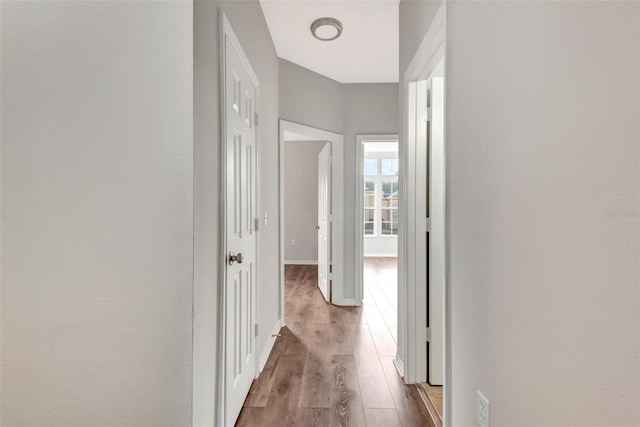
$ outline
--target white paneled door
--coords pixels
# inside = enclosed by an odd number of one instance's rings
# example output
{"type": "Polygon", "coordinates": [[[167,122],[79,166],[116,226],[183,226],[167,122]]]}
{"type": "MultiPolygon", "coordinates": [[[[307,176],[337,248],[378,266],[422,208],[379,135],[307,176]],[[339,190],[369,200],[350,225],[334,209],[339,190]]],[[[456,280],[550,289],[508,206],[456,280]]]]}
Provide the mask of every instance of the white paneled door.
{"type": "Polygon", "coordinates": [[[330,193],[331,189],[329,176],[330,172],[330,154],[331,144],[327,143],[321,151],[318,157],[318,262],[318,286],[323,295],[325,300],[329,301],[330,251],[331,246],[330,241],[330,203],[331,197],[330,193]]]}
{"type": "Polygon", "coordinates": [[[255,228],[256,208],[256,123],[255,116],[257,93],[257,82],[249,64],[236,39],[225,30],[224,39],[224,98],[226,165],[226,243],[225,317],[225,368],[224,425],[233,425],[239,414],[257,370],[256,355],[256,232],[255,228]]]}
{"type": "Polygon", "coordinates": [[[433,77],[429,82],[428,96],[431,113],[429,120],[428,147],[428,195],[427,214],[430,224],[430,229],[428,233],[428,274],[427,281],[428,303],[429,350],[428,357],[428,382],[432,385],[442,385],[444,378],[444,326],[445,282],[445,191],[444,150],[444,79],[440,77],[433,77]]]}

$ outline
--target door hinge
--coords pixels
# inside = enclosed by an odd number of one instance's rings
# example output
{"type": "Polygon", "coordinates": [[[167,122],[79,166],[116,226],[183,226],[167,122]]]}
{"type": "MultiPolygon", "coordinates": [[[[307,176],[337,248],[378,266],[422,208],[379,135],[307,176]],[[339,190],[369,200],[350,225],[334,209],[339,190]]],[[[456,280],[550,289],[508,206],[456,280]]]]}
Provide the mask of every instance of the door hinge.
{"type": "Polygon", "coordinates": [[[425,332],[425,341],[430,341],[431,339],[431,332],[429,327],[425,327],[424,334],[425,332]]]}
{"type": "Polygon", "coordinates": [[[255,217],[254,222],[255,231],[259,231],[260,218],[256,218],[255,217]]]}
{"type": "Polygon", "coordinates": [[[258,126],[259,121],[259,117],[257,112],[254,112],[254,122],[255,126],[258,126]]]}
{"type": "Polygon", "coordinates": [[[329,267],[329,273],[332,273],[332,264],[330,264],[329,267]]]}
{"type": "Polygon", "coordinates": [[[256,323],[254,326],[254,329],[255,337],[258,337],[259,331],[259,324],[256,323]]]}
{"type": "Polygon", "coordinates": [[[430,218],[426,218],[425,221],[425,231],[427,232],[431,232],[431,220],[430,218]]]}
{"type": "Polygon", "coordinates": [[[423,116],[422,121],[428,122],[431,121],[432,117],[432,110],[429,106],[424,112],[423,116]]]}

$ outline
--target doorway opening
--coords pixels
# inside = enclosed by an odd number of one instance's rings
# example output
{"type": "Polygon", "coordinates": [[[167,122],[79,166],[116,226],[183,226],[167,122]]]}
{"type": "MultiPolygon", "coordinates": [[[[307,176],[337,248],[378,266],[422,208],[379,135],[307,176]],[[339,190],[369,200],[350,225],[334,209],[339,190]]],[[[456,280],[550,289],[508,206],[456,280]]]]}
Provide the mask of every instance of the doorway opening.
{"type": "Polygon", "coordinates": [[[343,275],[343,249],[344,245],[343,230],[343,136],[338,134],[280,119],[280,152],[279,156],[280,172],[280,207],[282,214],[280,218],[280,293],[281,307],[280,311],[283,327],[285,322],[285,278],[297,270],[304,270],[307,275],[312,273],[317,276],[318,287],[326,302],[338,305],[345,305],[342,295],[343,275]]]}
{"type": "Polygon", "coordinates": [[[397,135],[357,135],[357,156],[359,164],[357,168],[357,196],[356,211],[362,213],[357,215],[356,270],[363,303],[378,311],[380,316],[384,321],[384,325],[397,345],[398,295],[398,257],[399,205],[399,166],[398,139],[397,135]]]}
{"type": "Polygon", "coordinates": [[[447,208],[449,197],[447,179],[447,147],[445,135],[445,89],[446,1],[441,6],[403,77],[403,88],[405,101],[403,118],[404,136],[401,152],[401,168],[404,178],[402,184],[401,214],[404,221],[401,225],[399,252],[405,263],[401,268],[400,281],[400,330],[399,360],[406,382],[419,384],[418,390],[436,425],[451,425],[451,356],[449,274],[448,254],[449,250],[450,222],[447,208]]]}
{"type": "Polygon", "coordinates": [[[426,118],[419,127],[417,135],[419,144],[424,147],[426,172],[426,184],[425,213],[427,220],[425,237],[426,259],[426,379],[420,384],[428,403],[435,409],[438,418],[441,422],[444,415],[443,399],[445,344],[445,303],[445,202],[444,113],[444,63],[442,61],[426,80],[418,81],[415,86],[418,105],[424,105],[427,111],[426,118]]]}

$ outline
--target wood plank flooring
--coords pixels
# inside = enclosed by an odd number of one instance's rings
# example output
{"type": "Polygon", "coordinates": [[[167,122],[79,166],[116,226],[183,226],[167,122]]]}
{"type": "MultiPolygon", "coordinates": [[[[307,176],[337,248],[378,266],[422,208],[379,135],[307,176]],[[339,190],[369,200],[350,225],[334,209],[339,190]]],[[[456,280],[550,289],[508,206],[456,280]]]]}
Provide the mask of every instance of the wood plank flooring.
{"type": "Polygon", "coordinates": [[[427,383],[422,383],[421,385],[437,412],[437,413],[441,420],[443,416],[443,386],[433,386],[427,383]]]}
{"type": "MultiPolygon", "coordinates": [[[[317,268],[313,266],[285,266],[285,321],[287,325],[282,329],[263,371],[253,383],[236,426],[256,427],[315,426],[390,426],[415,427],[429,425],[425,414],[421,411],[414,388],[404,384],[394,367],[395,341],[381,309],[377,307],[374,296],[366,297],[364,307],[337,307],[325,302],[317,286],[317,268]]],[[[378,298],[386,298],[386,310],[393,304],[379,286],[374,292],[378,298]]]]}
{"type": "Polygon", "coordinates": [[[382,319],[394,340],[397,344],[397,267],[397,258],[393,257],[365,257],[363,274],[364,284],[364,304],[369,305],[373,304],[380,313],[382,319]]]}

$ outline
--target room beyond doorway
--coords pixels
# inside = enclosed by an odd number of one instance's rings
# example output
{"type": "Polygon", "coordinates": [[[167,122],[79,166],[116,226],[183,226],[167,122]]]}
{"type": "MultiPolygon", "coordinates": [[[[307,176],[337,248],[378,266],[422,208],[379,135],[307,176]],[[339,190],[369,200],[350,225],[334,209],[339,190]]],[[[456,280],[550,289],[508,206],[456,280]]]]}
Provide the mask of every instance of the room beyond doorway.
{"type": "MultiPolygon", "coordinates": [[[[280,211],[284,213],[279,219],[280,249],[280,310],[282,325],[284,325],[285,305],[285,292],[284,288],[285,270],[285,264],[318,264],[320,269],[322,264],[326,269],[328,280],[324,294],[327,301],[337,305],[355,305],[353,299],[348,300],[344,298],[343,286],[344,280],[344,240],[343,147],[344,139],[343,135],[280,119],[279,124],[279,197],[280,211]],[[329,153],[328,162],[325,169],[327,177],[324,206],[329,210],[324,212],[326,217],[327,257],[321,257],[312,254],[316,259],[299,259],[300,254],[289,255],[297,259],[285,259],[287,244],[291,248],[297,246],[298,242],[297,234],[289,234],[285,242],[286,217],[285,196],[285,159],[286,143],[291,141],[301,143],[308,143],[312,141],[323,141],[329,153]]],[[[312,221],[303,226],[305,234],[318,232],[318,241],[322,230],[318,230],[312,221]]],[[[308,213],[308,219],[321,219],[312,213],[308,213]]],[[[309,195],[318,194],[316,189],[308,189],[309,195]]],[[[295,161],[295,156],[289,160],[295,161]]],[[[265,215],[265,224],[267,219],[265,215]]]]}
{"type": "MultiPolygon", "coordinates": [[[[394,285],[384,290],[389,294],[394,292],[393,303],[397,315],[397,293],[399,213],[399,183],[400,167],[397,135],[357,135],[356,154],[356,199],[355,207],[357,214],[355,227],[357,239],[355,243],[356,277],[356,295],[358,299],[365,300],[365,258],[392,258],[383,264],[394,264],[394,269],[385,268],[391,271],[388,275],[393,276],[394,285]]],[[[397,327],[394,327],[394,339],[397,339],[397,327]]]]}

